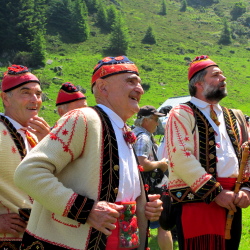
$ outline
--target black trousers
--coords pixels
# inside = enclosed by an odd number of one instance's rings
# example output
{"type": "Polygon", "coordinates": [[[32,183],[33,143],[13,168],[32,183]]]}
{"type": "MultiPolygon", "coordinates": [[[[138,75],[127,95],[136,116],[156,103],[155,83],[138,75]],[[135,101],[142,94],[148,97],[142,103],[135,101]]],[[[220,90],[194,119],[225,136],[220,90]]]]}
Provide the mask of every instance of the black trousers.
{"type": "MultiPolygon", "coordinates": [[[[231,238],[230,240],[226,240],[226,250],[238,250],[240,242],[242,231],[242,209],[237,207],[237,211],[234,215],[234,218],[232,223],[231,232],[231,238]]],[[[182,210],[182,206],[178,206],[177,211],[177,219],[176,224],[178,240],[179,250],[184,250],[184,239],[182,227],[181,218],[182,210]]],[[[213,249],[216,250],[221,250],[219,249],[213,249]]]]}

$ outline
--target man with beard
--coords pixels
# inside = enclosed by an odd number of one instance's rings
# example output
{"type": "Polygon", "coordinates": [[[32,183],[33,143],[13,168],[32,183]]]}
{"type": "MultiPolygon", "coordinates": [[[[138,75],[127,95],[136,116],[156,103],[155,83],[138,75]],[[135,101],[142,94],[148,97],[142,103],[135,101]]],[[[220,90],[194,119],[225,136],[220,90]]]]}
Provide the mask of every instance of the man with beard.
{"type": "Polygon", "coordinates": [[[241,209],[250,206],[250,194],[249,169],[248,164],[243,174],[244,178],[239,193],[235,194],[233,191],[239,171],[240,151],[243,141],[243,131],[232,110],[226,108],[219,105],[219,101],[227,96],[226,79],[218,65],[206,56],[195,57],[191,63],[188,71],[189,89],[191,100],[185,104],[181,104],[172,109],[166,127],[167,152],[169,157],[169,188],[175,204],[176,202],[177,218],[176,222],[178,234],[179,249],[201,250],[205,249],[222,250],[236,250],[239,246],[241,234],[241,209]],[[231,239],[226,241],[225,236],[226,215],[229,209],[235,212],[231,230],[231,239]]]}

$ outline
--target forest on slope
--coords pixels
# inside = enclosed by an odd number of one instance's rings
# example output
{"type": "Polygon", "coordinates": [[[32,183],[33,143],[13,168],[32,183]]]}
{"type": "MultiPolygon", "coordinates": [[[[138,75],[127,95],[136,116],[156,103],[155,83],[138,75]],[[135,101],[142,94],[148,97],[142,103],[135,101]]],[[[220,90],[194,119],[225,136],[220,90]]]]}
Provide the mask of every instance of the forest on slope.
{"type": "Polygon", "coordinates": [[[249,64],[250,10],[249,1],[213,0],[83,0],[1,0],[0,11],[0,24],[2,28],[0,32],[0,69],[3,73],[10,64],[22,64],[28,66],[41,80],[44,93],[44,103],[40,114],[52,125],[59,116],[54,112],[56,96],[61,84],[68,81],[80,87],[87,97],[89,106],[96,104],[90,90],[90,80],[93,68],[98,61],[106,56],[115,56],[124,54],[137,64],[145,91],[140,106],[148,104],[158,107],[169,97],[188,95],[187,82],[187,70],[189,62],[196,56],[206,54],[218,63],[227,78],[228,90],[228,96],[220,102],[227,107],[238,108],[242,109],[244,113],[249,114],[249,83],[250,77],[249,64]]]}

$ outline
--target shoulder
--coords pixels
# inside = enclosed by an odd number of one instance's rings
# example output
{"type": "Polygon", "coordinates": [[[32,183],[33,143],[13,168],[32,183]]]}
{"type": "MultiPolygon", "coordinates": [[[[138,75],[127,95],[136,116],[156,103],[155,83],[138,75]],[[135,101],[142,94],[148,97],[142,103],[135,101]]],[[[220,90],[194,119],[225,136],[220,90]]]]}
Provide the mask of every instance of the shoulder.
{"type": "Polygon", "coordinates": [[[186,116],[192,115],[194,114],[193,110],[191,106],[187,104],[180,104],[178,105],[173,108],[172,109],[170,112],[169,116],[177,115],[186,116]]]}

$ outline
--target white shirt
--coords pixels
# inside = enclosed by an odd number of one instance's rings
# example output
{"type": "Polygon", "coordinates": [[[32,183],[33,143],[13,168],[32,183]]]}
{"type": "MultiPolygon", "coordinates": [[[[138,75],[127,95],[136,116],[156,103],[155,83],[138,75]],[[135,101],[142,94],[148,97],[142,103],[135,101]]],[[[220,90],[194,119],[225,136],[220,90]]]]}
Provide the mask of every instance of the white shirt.
{"type": "Polygon", "coordinates": [[[124,201],[122,202],[130,201],[134,201],[141,193],[140,183],[139,178],[139,173],[136,160],[134,154],[133,150],[131,145],[125,142],[123,135],[123,128],[125,124],[121,118],[113,111],[107,107],[101,104],[98,104],[99,107],[103,109],[103,110],[108,116],[111,121],[116,137],[118,146],[119,166],[119,184],[118,193],[116,201],[124,201]]]}
{"type": "Polygon", "coordinates": [[[24,127],[17,122],[11,118],[2,113],[0,113],[0,114],[4,116],[10,121],[17,131],[22,137],[24,141],[27,154],[31,149],[32,149],[30,145],[27,140],[27,138],[25,134],[24,130],[21,129],[24,127]]]}
{"type": "Polygon", "coordinates": [[[233,146],[229,137],[227,133],[226,128],[225,122],[222,109],[220,105],[218,104],[213,105],[214,110],[216,113],[220,124],[218,127],[210,117],[210,104],[203,101],[194,97],[192,97],[190,101],[203,113],[210,123],[213,128],[215,132],[216,152],[217,157],[218,161],[216,165],[217,165],[217,177],[237,177],[239,172],[239,167],[238,160],[235,153],[233,146]]]}

